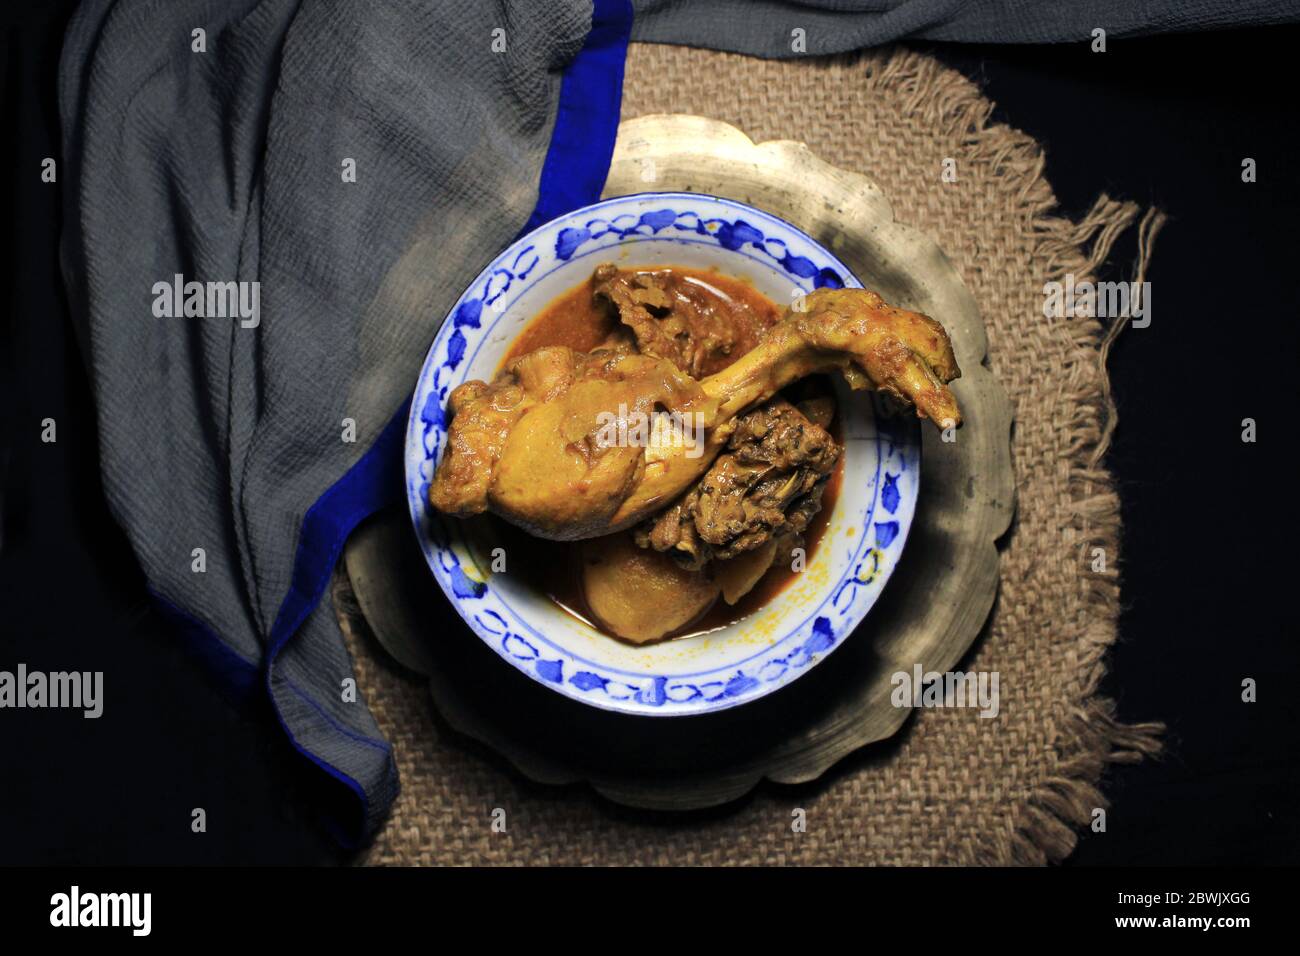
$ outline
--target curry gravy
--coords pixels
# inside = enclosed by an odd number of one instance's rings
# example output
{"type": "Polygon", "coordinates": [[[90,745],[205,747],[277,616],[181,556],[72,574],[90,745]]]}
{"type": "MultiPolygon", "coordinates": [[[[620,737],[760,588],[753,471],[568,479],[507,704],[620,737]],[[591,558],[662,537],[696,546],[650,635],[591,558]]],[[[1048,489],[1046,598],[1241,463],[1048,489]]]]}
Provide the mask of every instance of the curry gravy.
{"type": "MultiPolygon", "coordinates": [[[[558,296],[524,327],[501,362],[498,372],[514,359],[543,347],[563,345],[584,353],[597,348],[621,325],[612,308],[596,302],[593,293],[594,281],[592,277],[558,296]]],[[[645,272],[670,272],[694,286],[703,296],[717,300],[719,311],[744,311],[756,317],[764,330],[779,321],[784,311],[748,283],[712,270],[700,270],[677,267],[666,267],[645,272]]],[[[751,342],[743,351],[731,356],[732,361],[757,343],[751,342]]]]}
{"type": "MultiPolygon", "coordinates": [[[[580,550],[574,543],[539,539],[492,515],[493,528],[510,557],[509,570],[574,617],[615,639],[621,639],[598,626],[583,596],[580,550]]],[[[553,299],[518,335],[500,364],[499,371],[516,358],[543,347],[561,345],[585,352],[600,347],[621,325],[613,309],[593,299],[593,279],[588,279],[553,299]]],[[[718,598],[702,616],[664,639],[698,636],[736,623],[764,607],[794,581],[798,572],[791,570],[789,560],[780,560],[733,606],[718,598]]],[[[779,320],[784,311],[749,284],[713,270],[662,267],[721,300],[720,307],[749,310],[766,329],[779,320]]],[[[824,488],[819,512],[812,518],[803,536],[807,563],[811,563],[824,535],[843,480],[844,457],[842,453],[824,488]]],[[[827,378],[815,375],[785,390],[788,398],[795,400],[834,393],[827,378]]],[[[837,413],[828,430],[843,448],[841,423],[837,413]]]]}

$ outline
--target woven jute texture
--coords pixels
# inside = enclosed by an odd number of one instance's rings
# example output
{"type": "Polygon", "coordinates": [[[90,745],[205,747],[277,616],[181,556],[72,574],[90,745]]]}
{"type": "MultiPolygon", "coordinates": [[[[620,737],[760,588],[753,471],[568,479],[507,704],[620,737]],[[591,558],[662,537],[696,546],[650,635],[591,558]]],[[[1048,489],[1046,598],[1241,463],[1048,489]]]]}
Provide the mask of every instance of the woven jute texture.
{"type": "Polygon", "coordinates": [[[903,49],[880,50],[845,58],[772,62],[685,48],[634,44],[627,62],[623,117],[672,111],[708,116],[733,124],[755,140],[801,139],[824,161],[873,177],[892,202],[897,219],[927,231],[946,250],[976,298],[988,328],[991,366],[1014,402],[1018,515],[1003,548],[1000,595],[989,627],[962,669],[1000,672],[1001,714],[982,721],[972,709],[926,709],[905,725],[898,742],[851,758],[814,785],[795,788],[764,785],[737,805],[692,815],[648,814],[613,806],[582,787],[551,789],[529,783],[437,726],[424,682],[398,672],[362,627],[347,627],[362,691],[395,750],[403,787],[389,823],[358,861],[371,864],[1037,864],[1064,859],[1105,799],[1099,787],[1107,762],[1133,761],[1159,750],[1159,725],[1122,726],[1097,689],[1118,624],[1119,502],[1101,458],[1114,423],[1103,359],[1111,338],[1096,319],[1043,317],[1044,283],[1072,273],[1083,282],[1105,265],[1117,235],[1136,226],[1143,265],[1160,218],[1103,196],[1081,223],[1056,216],[1040,149],[1027,135],[990,123],[991,104],[971,82],[923,54],[903,49]],[[493,809],[505,810],[506,832],[492,832],[493,809]],[[956,182],[941,178],[945,158],[955,159],[956,182]],[[795,807],[807,814],[804,833],[791,827],[795,807]],[[1105,571],[1094,572],[1094,548],[1105,548],[1105,571]]]}

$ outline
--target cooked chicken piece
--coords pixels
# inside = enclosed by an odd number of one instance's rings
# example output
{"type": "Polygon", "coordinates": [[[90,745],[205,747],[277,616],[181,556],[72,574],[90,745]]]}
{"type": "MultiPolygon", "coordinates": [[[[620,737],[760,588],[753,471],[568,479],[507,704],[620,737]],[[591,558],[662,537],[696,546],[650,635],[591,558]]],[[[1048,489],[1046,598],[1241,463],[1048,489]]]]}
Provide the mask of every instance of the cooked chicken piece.
{"type": "Polygon", "coordinates": [[[598,266],[593,277],[595,298],[609,302],[617,311],[620,321],[633,333],[639,353],[666,358],[698,380],[724,368],[731,361],[755,347],[765,331],[777,322],[777,315],[769,310],[762,314],[712,288],[694,276],[668,271],[622,271],[610,263],[598,266]]]}
{"type": "Polygon", "coordinates": [[[941,324],[924,315],[888,306],[876,293],[857,289],[822,289],[808,295],[802,310],[791,309],[755,348],[720,373],[703,381],[706,391],[723,399],[722,414],[734,414],[737,408],[750,407],[809,374],[839,369],[853,388],[874,388],[916,408],[919,417],[929,418],[941,427],[961,425],[961,414],[947,383],[961,376],[949,339],[941,324]]]}
{"type": "Polygon", "coordinates": [[[559,345],[540,349],[515,359],[491,384],[471,380],[453,391],[448,404],[452,418],[445,451],[429,490],[430,503],[441,512],[466,518],[490,509],[541,538],[578,539],[611,532],[613,512],[630,496],[646,469],[647,443],[625,440],[661,408],[716,419],[717,401],[706,394],[700,384],[663,359],[616,351],[581,353],[559,345]]]}
{"type": "Polygon", "coordinates": [[[841,452],[829,433],[788,402],[777,398],[739,417],[726,447],[705,474],[669,508],[636,529],[635,540],[639,545],[672,554],[684,568],[697,569],[714,559],[730,559],[762,546],[781,536],[801,534],[818,511],[825,483],[841,452]]]}
{"type": "Polygon", "coordinates": [[[805,375],[839,369],[854,388],[873,387],[915,404],[919,415],[943,424],[960,424],[960,412],[946,384],[960,374],[943,327],[929,317],[889,307],[876,294],[860,290],[820,290],[808,296],[804,312],[789,312],[756,347],[721,372],[696,381],[664,358],[600,351],[585,356],[566,348],[542,349],[517,359],[493,384],[465,383],[451,395],[452,420],[447,446],[429,491],[433,507],[461,517],[489,510],[541,537],[568,540],[608,534],[635,525],[674,500],[711,466],[738,426],[737,418],[805,375]],[[637,434],[638,419],[667,411],[690,428],[679,441],[611,442],[611,420],[618,436],[637,434]]]}

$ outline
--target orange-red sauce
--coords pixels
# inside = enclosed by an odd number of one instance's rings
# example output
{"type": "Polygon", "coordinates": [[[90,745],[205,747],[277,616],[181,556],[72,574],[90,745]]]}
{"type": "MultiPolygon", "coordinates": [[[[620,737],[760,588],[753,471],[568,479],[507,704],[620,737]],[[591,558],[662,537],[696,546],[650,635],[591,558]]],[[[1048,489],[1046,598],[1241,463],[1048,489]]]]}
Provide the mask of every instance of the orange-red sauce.
{"type": "MultiPolygon", "coordinates": [[[[570,614],[602,633],[583,596],[579,548],[573,543],[538,539],[494,517],[493,521],[511,559],[511,570],[570,614]]],[[[620,324],[613,310],[594,301],[590,279],[557,296],[520,332],[501,362],[502,368],[515,358],[546,346],[565,345],[582,352],[598,348],[620,324]]],[[[736,605],[729,605],[719,597],[701,617],[668,637],[673,638],[695,636],[728,626],[763,608],[796,579],[789,561],[778,561],[736,605]]],[[[751,309],[769,326],[783,313],[772,301],[745,282],[712,270],[664,267],[705,285],[710,291],[751,309]]],[[[806,562],[811,563],[829,522],[842,481],[844,458],[842,454],[824,489],[821,508],[804,533],[806,562]]],[[[799,396],[831,393],[828,380],[814,378],[798,385],[799,396]]],[[[843,445],[838,414],[829,428],[833,436],[843,445]]]]}
{"type": "MultiPolygon", "coordinates": [[[[594,279],[589,279],[556,297],[519,334],[502,360],[502,368],[515,358],[546,346],[564,345],[584,353],[597,348],[621,325],[612,307],[596,303],[593,294],[594,279]]],[[[726,305],[747,310],[758,318],[758,323],[764,330],[777,322],[783,311],[748,283],[714,270],[700,270],[681,267],[664,267],[726,305]]],[[[743,352],[731,356],[724,366],[743,352]]]]}

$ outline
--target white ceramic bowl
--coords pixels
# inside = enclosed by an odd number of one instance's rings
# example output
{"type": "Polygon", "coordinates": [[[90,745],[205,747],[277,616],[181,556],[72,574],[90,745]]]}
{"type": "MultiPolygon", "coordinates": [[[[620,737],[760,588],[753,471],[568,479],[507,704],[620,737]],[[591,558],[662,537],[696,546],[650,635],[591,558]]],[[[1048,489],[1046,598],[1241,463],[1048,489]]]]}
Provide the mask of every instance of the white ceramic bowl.
{"type": "Polygon", "coordinates": [[[611,639],[582,624],[515,575],[491,573],[489,559],[458,520],[439,515],[427,503],[427,489],[446,437],[444,418],[448,393],[467,379],[491,379],[517,333],[555,297],[588,278],[597,265],[610,260],[622,267],[674,265],[717,269],[747,281],[781,305],[821,285],[861,285],[834,256],[792,225],[742,203],[699,194],[649,193],[614,198],[580,209],[543,225],[509,247],[477,277],[450,312],[427,355],[413,398],[405,448],[406,491],[416,534],[436,581],[470,628],[508,663],[554,690],[588,705],[632,714],[674,716],[707,713],[749,702],[790,683],[830,654],[871,609],[901,554],[913,517],[919,486],[920,425],[912,414],[888,416],[874,395],[837,388],[846,455],[844,479],[827,527],[805,570],[775,599],[743,621],[701,636],[637,647],[611,639]]]}

